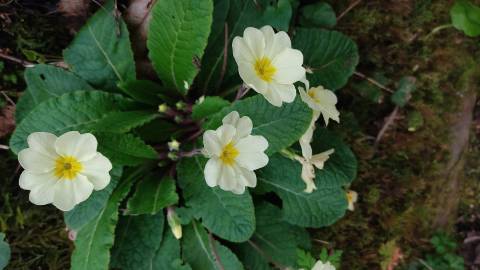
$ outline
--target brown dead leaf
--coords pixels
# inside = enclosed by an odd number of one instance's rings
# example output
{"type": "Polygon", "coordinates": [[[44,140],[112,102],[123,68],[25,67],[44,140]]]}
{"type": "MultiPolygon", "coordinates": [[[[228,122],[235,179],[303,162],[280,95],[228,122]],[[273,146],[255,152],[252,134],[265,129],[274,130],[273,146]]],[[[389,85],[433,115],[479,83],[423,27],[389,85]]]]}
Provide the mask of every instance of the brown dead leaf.
{"type": "Polygon", "coordinates": [[[15,107],[11,105],[8,105],[3,108],[0,113],[0,138],[1,138],[9,134],[14,130],[15,126],[15,116],[14,118],[15,111],[15,107]]]}
{"type": "Polygon", "coordinates": [[[66,17],[86,17],[86,16],[88,12],[90,0],[60,0],[58,4],[58,11],[61,13],[66,17]]]}

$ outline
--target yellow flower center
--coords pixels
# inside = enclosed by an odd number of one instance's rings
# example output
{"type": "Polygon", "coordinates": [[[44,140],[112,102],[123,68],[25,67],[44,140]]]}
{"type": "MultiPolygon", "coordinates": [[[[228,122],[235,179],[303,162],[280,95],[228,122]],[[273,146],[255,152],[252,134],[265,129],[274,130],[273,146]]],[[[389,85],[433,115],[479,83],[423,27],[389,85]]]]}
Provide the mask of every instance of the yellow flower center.
{"type": "Polygon", "coordinates": [[[238,149],[236,149],[232,142],[230,142],[224,147],[220,156],[220,159],[224,164],[232,166],[235,162],[235,158],[238,156],[239,152],[238,149]]]}
{"type": "Polygon", "coordinates": [[[56,159],[55,164],[55,168],[54,173],[56,177],[63,179],[67,179],[71,180],[75,178],[79,172],[80,173],[83,169],[83,165],[74,157],[70,156],[66,156],[64,157],[60,157],[56,159]]]}
{"type": "Polygon", "coordinates": [[[314,102],[319,103],[320,101],[320,100],[317,96],[315,92],[315,90],[314,92],[311,88],[310,90],[308,90],[307,94],[311,97],[314,102]]]}
{"type": "Polygon", "coordinates": [[[348,191],[347,194],[347,199],[348,203],[352,203],[354,198],[352,197],[354,197],[354,193],[350,191],[348,191]]]}
{"type": "Polygon", "coordinates": [[[255,70],[257,75],[258,76],[263,80],[267,82],[271,82],[276,71],[276,69],[272,64],[271,60],[266,57],[264,57],[260,59],[257,59],[254,65],[255,70]]]}

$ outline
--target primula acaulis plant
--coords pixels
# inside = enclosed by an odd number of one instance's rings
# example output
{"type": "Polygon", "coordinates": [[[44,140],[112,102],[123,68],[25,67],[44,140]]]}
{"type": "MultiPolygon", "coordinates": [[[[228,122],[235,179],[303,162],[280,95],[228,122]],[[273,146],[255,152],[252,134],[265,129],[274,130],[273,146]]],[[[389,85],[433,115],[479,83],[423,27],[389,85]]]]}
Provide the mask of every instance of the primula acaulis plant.
{"type": "Polygon", "coordinates": [[[308,228],[319,228],[331,225],[344,216],[357,197],[348,188],[356,176],[356,159],[351,150],[331,128],[330,119],[340,124],[336,91],[346,85],[358,62],[357,47],[353,41],[339,32],[297,25],[290,19],[294,8],[288,0],[271,1],[261,0],[160,0],[149,7],[146,46],[154,76],[144,74],[136,65],[130,37],[136,33],[125,24],[114,0],[109,0],[89,19],[64,52],[62,65],[40,64],[27,68],[24,75],[28,86],[17,105],[17,126],[9,144],[24,169],[19,180],[20,187],[30,191],[30,201],[37,205],[52,204],[64,213],[65,222],[75,245],[71,260],[71,269],[195,269],[298,269],[296,251],[312,249],[308,228]]]}

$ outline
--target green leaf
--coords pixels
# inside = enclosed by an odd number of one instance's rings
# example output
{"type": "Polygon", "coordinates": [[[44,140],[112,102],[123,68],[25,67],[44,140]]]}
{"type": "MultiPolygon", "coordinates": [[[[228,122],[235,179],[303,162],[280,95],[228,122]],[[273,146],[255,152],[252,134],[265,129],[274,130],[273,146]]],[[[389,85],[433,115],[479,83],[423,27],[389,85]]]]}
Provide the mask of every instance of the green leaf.
{"type": "Polygon", "coordinates": [[[115,0],[109,0],[106,4],[101,7],[88,21],[84,27],[78,32],[73,41],[64,51],[64,56],[66,63],[70,66],[73,71],[97,89],[103,89],[112,91],[117,89],[116,82],[120,82],[135,79],[135,64],[131,47],[128,30],[126,26],[114,5],[115,0]]]}
{"type": "Polygon", "coordinates": [[[130,111],[128,112],[114,112],[106,114],[104,118],[95,123],[92,128],[94,131],[98,132],[125,133],[130,131],[134,128],[142,126],[160,116],[159,114],[151,111],[130,111]]]}
{"type": "Polygon", "coordinates": [[[111,253],[112,258],[110,267],[125,270],[154,269],[152,268],[157,249],[159,248],[162,241],[165,221],[163,211],[155,215],[121,216],[115,232],[116,236],[115,242],[111,253]]]}
{"type": "Polygon", "coordinates": [[[192,269],[199,270],[218,270],[222,269],[235,270],[243,270],[243,266],[235,255],[230,250],[213,239],[209,239],[209,237],[203,228],[198,224],[192,221],[192,225],[184,227],[184,235],[182,239],[182,252],[184,260],[191,265],[192,269]],[[219,261],[217,261],[214,251],[215,250],[218,255],[219,261]],[[218,267],[220,263],[222,267],[218,267]]]}
{"type": "Polygon", "coordinates": [[[222,78],[225,86],[225,84],[234,84],[240,82],[240,78],[238,74],[238,68],[232,54],[231,45],[234,37],[243,35],[245,28],[250,27],[254,27],[259,28],[265,25],[271,25],[284,31],[288,30],[288,26],[291,18],[291,6],[288,0],[273,1],[265,0],[254,1],[248,0],[216,0],[215,4],[211,35],[210,35],[207,48],[205,50],[205,54],[202,60],[201,71],[197,77],[196,82],[204,93],[218,89],[222,86],[222,78]],[[226,67],[224,69],[224,53],[226,47],[227,53],[226,67]],[[228,34],[225,39],[225,25],[228,26],[228,34]]]}
{"type": "Polygon", "coordinates": [[[312,256],[310,252],[305,251],[301,249],[297,249],[297,266],[303,269],[312,269],[316,262],[316,259],[312,256]]]}
{"type": "Polygon", "coordinates": [[[314,154],[323,152],[333,148],[334,152],[325,164],[324,168],[321,170],[316,169],[315,183],[318,185],[320,182],[323,187],[339,187],[348,185],[356,178],[357,172],[357,161],[355,156],[349,147],[340,139],[339,135],[325,128],[317,128],[314,133],[313,140],[311,144],[312,148],[314,154]]]}
{"type": "Polygon", "coordinates": [[[464,32],[466,36],[475,37],[480,35],[480,7],[475,5],[471,1],[465,0],[457,0],[453,6],[450,11],[450,15],[453,26],[457,29],[464,32]]]}
{"type": "Polygon", "coordinates": [[[410,99],[413,92],[415,91],[416,87],[415,82],[416,84],[416,78],[411,76],[405,76],[399,81],[398,86],[394,94],[392,94],[391,99],[392,103],[400,107],[404,107],[408,102],[410,99]]]}
{"type": "Polygon", "coordinates": [[[138,165],[146,161],[156,159],[158,155],[156,151],[150,146],[146,144],[139,138],[131,134],[98,133],[95,134],[99,143],[99,151],[111,160],[114,164],[132,166],[138,165]]]}
{"type": "Polygon", "coordinates": [[[92,90],[92,87],[85,81],[74,74],[64,69],[50,65],[39,64],[25,70],[24,76],[27,85],[27,89],[21,97],[16,109],[16,119],[19,123],[34,107],[42,102],[54,97],[58,97],[63,94],[74,91],[83,90],[92,90]]]}
{"type": "Polygon", "coordinates": [[[180,249],[180,242],[173,235],[170,230],[166,229],[164,235],[160,248],[156,251],[156,255],[154,259],[152,269],[179,270],[191,270],[191,267],[188,265],[183,265],[181,258],[180,249]]]}
{"type": "Polygon", "coordinates": [[[238,246],[238,256],[248,269],[271,269],[268,265],[270,260],[274,261],[276,265],[282,265],[282,269],[286,267],[292,268],[296,266],[297,256],[297,247],[302,246],[310,247],[310,240],[307,231],[302,228],[289,224],[282,220],[281,210],[275,206],[269,203],[262,203],[256,207],[256,219],[257,223],[256,230],[254,234],[248,243],[243,243],[238,246]]]}
{"type": "Polygon", "coordinates": [[[40,131],[49,132],[60,135],[68,131],[92,132],[95,124],[104,118],[109,113],[116,112],[133,108],[133,104],[131,100],[118,95],[99,91],[79,91],[68,93],[56,98],[52,98],[40,104],[31,111],[28,115],[17,127],[10,140],[10,146],[13,152],[17,153],[28,146],[26,140],[29,134],[40,131]]]}
{"type": "MultiPolygon", "coordinates": [[[[224,191],[217,187],[212,188],[207,185],[204,179],[203,170],[206,163],[205,159],[197,156],[192,158],[184,159],[179,163],[177,170],[180,187],[182,188],[186,206],[192,208],[196,218],[201,220],[203,225],[215,234],[224,239],[234,242],[239,242],[246,241],[253,234],[255,227],[254,209],[252,199],[247,190],[243,195],[238,195],[231,192],[224,191]]],[[[192,268],[196,269],[192,263],[192,268]]]]}
{"type": "Polygon", "coordinates": [[[155,105],[157,106],[163,102],[161,98],[157,95],[163,92],[163,86],[151,81],[147,80],[128,80],[130,81],[122,82],[118,83],[118,87],[126,94],[130,96],[134,99],[143,103],[151,105],[155,105]]]}
{"type": "Polygon", "coordinates": [[[304,64],[311,73],[307,73],[307,77],[312,87],[321,85],[330,90],[336,90],[345,86],[349,78],[354,72],[359,61],[358,48],[354,41],[340,32],[318,29],[297,28],[296,34],[292,42],[292,47],[301,51],[304,56],[304,64]]]}
{"type": "Polygon", "coordinates": [[[157,73],[165,85],[170,88],[176,88],[181,94],[186,94],[195,77],[198,72],[195,62],[201,59],[205,49],[210,31],[212,19],[213,5],[212,0],[163,0],[157,2],[153,8],[152,12],[147,43],[149,50],[149,56],[157,73]]]}
{"type": "Polygon", "coordinates": [[[176,189],[175,181],[171,178],[167,176],[163,177],[163,178],[157,174],[151,174],[137,184],[136,190],[132,197],[129,200],[127,204],[127,214],[135,215],[142,214],[156,214],[164,208],[177,203],[179,199],[176,189]]]}
{"type": "Polygon", "coordinates": [[[253,123],[253,127],[252,134],[257,135],[262,135],[267,139],[269,146],[266,153],[270,155],[295,143],[306,131],[312,119],[312,112],[304,102],[298,97],[294,102],[285,104],[279,108],[272,105],[261,95],[256,96],[244,99],[234,103],[229,107],[225,108],[220,112],[213,116],[211,120],[206,125],[206,129],[214,129],[220,126],[223,117],[232,111],[237,111],[242,116],[247,116],[251,118],[253,123]]]}
{"type": "Polygon", "coordinates": [[[7,266],[11,256],[11,252],[10,248],[8,244],[5,240],[5,235],[4,233],[0,233],[0,269],[4,269],[7,266]]]}
{"type": "Polygon", "coordinates": [[[64,213],[64,218],[67,228],[77,231],[87,224],[99,214],[104,208],[107,203],[110,196],[117,185],[122,174],[122,167],[114,167],[110,173],[111,177],[111,180],[108,186],[102,190],[93,192],[93,194],[85,201],[76,206],[70,211],[64,213]]]}
{"type": "Polygon", "coordinates": [[[71,270],[88,270],[92,269],[101,270],[109,268],[110,256],[110,249],[113,245],[114,241],[114,233],[116,224],[118,220],[118,208],[120,203],[127,195],[133,183],[133,177],[131,176],[122,180],[111,196],[105,208],[100,212],[98,216],[79,230],[75,242],[75,249],[73,252],[71,262],[71,270]]]}
{"type": "Polygon", "coordinates": [[[318,27],[331,28],[335,26],[337,21],[336,15],[333,9],[330,4],[323,2],[319,2],[302,7],[301,12],[300,20],[299,21],[302,26],[309,27],[318,27]]]}
{"type": "Polygon", "coordinates": [[[262,10],[262,16],[260,17],[262,21],[260,24],[269,25],[276,29],[280,31],[280,30],[288,32],[291,18],[292,16],[292,8],[290,0],[259,0],[257,9],[262,10]]]}
{"type": "Polygon", "coordinates": [[[186,131],[180,127],[176,124],[175,124],[163,119],[156,119],[151,122],[137,129],[136,132],[142,139],[148,142],[155,143],[165,143],[173,138],[177,138],[183,134],[186,131]]]}
{"type": "Polygon", "coordinates": [[[277,155],[270,157],[269,164],[264,168],[258,171],[257,176],[259,187],[263,190],[272,191],[279,195],[282,201],[282,210],[283,218],[291,224],[298,225],[304,227],[313,227],[317,228],[331,225],[345,214],[347,206],[347,201],[345,193],[340,184],[333,186],[331,180],[327,183],[316,181],[317,189],[311,193],[304,193],[305,185],[301,177],[301,167],[300,163],[283,157],[277,154],[277,155]]]}
{"type": "Polygon", "coordinates": [[[220,111],[223,108],[231,104],[230,103],[230,102],[221,98],[217,96],[212,96],[210,97],[205,97],[204,101],[198,104],[195,104],[192,109],[192,117],[194,120],[198,120],[209,116],[220,111]]]}

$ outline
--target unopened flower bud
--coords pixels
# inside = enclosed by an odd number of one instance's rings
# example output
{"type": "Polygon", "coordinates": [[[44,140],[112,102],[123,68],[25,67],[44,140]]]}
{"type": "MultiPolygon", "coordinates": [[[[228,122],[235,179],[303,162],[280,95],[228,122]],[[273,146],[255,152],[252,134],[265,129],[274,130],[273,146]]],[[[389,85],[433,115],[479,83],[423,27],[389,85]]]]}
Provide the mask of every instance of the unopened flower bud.
{"type": "Polygon", "coordinates": [[[169,142],[168,143],[168,147],[170,151],[179,151],[180,146],[180,142],[179,142],[175,139],[174,139],[169,142]]]}
{"type": "Polygon", "coordinates": [[[167,220],[171,230],[176,239],[181,239],[182,237],[182,228],[179,217],[178,216],[172,207],[168,207],[167,210],[167,220]]]}
{"type": "Polygon", "coordinates": [[[158,110],[160,113],[165,113],[168,109],[169,108],[167,104],[166,103],[162,103],[164,104],[159,105],[158,110]]]}

